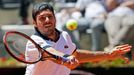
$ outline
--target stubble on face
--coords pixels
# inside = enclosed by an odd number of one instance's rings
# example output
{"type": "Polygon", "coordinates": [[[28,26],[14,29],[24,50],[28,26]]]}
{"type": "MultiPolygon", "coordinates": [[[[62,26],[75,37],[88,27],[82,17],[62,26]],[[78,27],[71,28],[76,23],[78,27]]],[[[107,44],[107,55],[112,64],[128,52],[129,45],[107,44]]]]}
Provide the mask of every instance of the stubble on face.
{"type": "Polygon", "coordinates": [[[37,15],[37,19],[36,23],[38,24],[36,24],[39,31],[44,35],[45,35],[49,36],[54,34],[55,32],[55,28],[56,20],[54,15],[50,10],[46,10],[41,12],[37,15]]]}

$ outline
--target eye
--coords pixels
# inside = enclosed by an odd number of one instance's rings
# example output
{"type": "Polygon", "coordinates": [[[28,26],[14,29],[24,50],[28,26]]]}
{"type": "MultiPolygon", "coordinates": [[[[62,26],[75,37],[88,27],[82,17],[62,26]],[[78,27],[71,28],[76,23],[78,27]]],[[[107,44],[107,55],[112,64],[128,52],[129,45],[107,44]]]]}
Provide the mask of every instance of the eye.
{"type": "Polygon", "coordinates": [[[46,20],[46,16],[42,16],[40,17],[39,18],[40,21],[45,21],[46,20]]]}
{"type": "Polygon", "coordinates": [[[53,19],[53,16],[49,15],[51,16],[48,16],[49,19],[53,19]]]}
{"type": "Polygon", "coordinates": [[[45,21],[47,19],[51,20],[55,17],[52,15],[44,15],[46,16],[42,15],[44,16],[40,16],[37,18],[41,21],[45,21]]]}

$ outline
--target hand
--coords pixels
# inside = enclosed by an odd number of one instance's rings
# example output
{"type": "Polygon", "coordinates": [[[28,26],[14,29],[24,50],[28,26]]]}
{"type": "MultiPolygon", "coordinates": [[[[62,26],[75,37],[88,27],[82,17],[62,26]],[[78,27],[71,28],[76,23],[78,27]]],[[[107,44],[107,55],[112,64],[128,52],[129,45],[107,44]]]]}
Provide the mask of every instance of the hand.
{"type": "Polygon", "coordinates": [[[71,69],[72,69],[76,68],[79,64],[79,62],[75,57],[74,55],[70,55],[66,57],[63,57],[62,64],[66,66],[71,69]]]}
{"type": "Polygon", "coordinates": [[[111,55],[107,58],[110,60],[113,60],[119,58],[123,59],[127,64],[129,61],[130,60],[122,55],[125,54],[131,50],[132,46],[131,46],[127,44],[126,44],[124,45],[117,46],[110,51],[108,51],[106,52],[110,54],[111,55]]]}
{"type": "Polygon", "coordinates": [[[78,61],[75,57],[74,55],[66,55],[68,56],[63,56],[62,58],[63,64],[65,62],[71,64],[71,65],[75,63],[78,63],[78,61]]]}

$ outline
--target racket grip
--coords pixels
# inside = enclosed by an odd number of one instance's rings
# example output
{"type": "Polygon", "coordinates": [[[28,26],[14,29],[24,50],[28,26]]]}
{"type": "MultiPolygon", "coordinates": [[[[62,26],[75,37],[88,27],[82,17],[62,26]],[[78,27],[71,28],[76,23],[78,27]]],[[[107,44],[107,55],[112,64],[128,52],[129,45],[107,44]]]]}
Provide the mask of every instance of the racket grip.
{"type": "Polygon", "coordinates": [[[69,60],[67,57],[71,55],[66,54],[62,57],[60,56],[56,56],[55,54],[54,58],[58,60],[63,60],[61,61],[65,62],[69,60]]]}
{"type": "Polygon", "coordinates": [[[71,56],[67,54],[66,54],[62,57],[61,57],[63,62],[65,62],[69,60],[67,57],[71,56]]]}
{"type": "Polygon", "coordinates": [[[62,57],[62,61],[65,62],[69,60],[67,57],[62,57]]]}

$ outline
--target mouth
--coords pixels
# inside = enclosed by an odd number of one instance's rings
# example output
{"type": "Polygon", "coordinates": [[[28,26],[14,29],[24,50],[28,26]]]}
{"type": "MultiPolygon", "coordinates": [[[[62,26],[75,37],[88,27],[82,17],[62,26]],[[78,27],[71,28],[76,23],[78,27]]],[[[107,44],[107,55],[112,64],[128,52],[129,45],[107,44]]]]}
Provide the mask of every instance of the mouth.
{"type": "Polygon", "coordinates": [[[46,28],[48,28],[52,26],[51,24],[47,24],[43,26],[46,28]]]}

